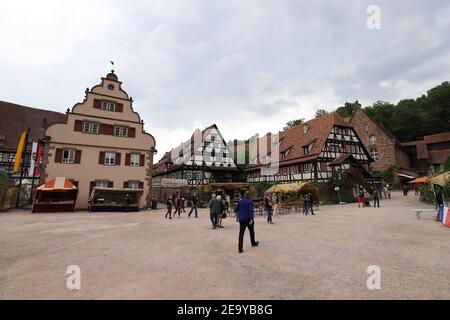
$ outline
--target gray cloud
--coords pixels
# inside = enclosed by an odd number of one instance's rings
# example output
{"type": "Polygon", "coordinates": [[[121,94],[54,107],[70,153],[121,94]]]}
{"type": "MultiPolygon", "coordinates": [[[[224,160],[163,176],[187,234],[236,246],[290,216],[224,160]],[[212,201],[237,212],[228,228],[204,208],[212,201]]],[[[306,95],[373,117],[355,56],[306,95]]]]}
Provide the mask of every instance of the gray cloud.
{"type": "Polygon", "coordinates": [[[449,56],[450,4],[446,1],[413,0],[408,2],[378,1],[319,1],[303,2],[294,0],[276,1],[260,0],[238,1],[155,0],[127,3],[119,1],[80,1],[69,3],[58,1],[33,1],[3,2],[0,6],[0,31],[2,38],[0,45],[0,99],[28,105],[63,111],[83,98],[84,89],[98,83],[100,77],[109,71],[108,60],[115,60],[117,72],[126,90],[135,100],[134,106],[146,122],[146,129],[155,135],[160,153],[182,142],[195,127],[217,123],[226,139],[245,138],[257,132],[278,131],[286,121],[296,118],[310,118],[318,108],[333,109],[347,101],[358,99],[365,105],[380,99],[394,102],[405,97],[416,97],[447,78],[450,70],[449,56]],[[381,30],[367,30],[367,7],[373,3],[381,8],[381,30]]]}

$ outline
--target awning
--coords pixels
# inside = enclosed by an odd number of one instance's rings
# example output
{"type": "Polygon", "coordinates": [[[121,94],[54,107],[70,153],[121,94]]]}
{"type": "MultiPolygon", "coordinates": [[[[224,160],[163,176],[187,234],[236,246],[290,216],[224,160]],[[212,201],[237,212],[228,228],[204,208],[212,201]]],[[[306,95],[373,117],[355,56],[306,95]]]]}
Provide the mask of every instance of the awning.
{"type": "Polygon", "coordinates": [[[36,190],[43,191],[56,191],[73,190],[77,190],[77,187],[73,185],[73,184],[70,180],[63,177],[55,177],[57,178],[51,180],[40,186],[36,188],[36,190]]]}
{"type": "Polygon", "coordinates": [[[446,181],[450,180],[450,171],[449,171],[435,177],[431,178],[431,179],[432,184],[441,185],[439,186],[444,186],[446,181]]]}
{"type": "Polygon", "coordinates": [[[399,173],[398,176],[399,176],[410,179],[414,179],[416,177],[408,175],[399,173]]]}
{"type": "Polygon", "coordinates": [[[407,183],[412,184],[425,183],[429,181],[429,178],[427,177],[421,177],[417,178],[407,183]]]}
{"type": "Polygon", "coordinates": [[[309,191],[316,192],[319,190],[315,186],[310,183],[306,182],[299,182],[295,183],[279,184],[273,186],[266,191],[265,193],[281,193],[285,194],[292,193],[296,193],[300,191],[309,191]]]}

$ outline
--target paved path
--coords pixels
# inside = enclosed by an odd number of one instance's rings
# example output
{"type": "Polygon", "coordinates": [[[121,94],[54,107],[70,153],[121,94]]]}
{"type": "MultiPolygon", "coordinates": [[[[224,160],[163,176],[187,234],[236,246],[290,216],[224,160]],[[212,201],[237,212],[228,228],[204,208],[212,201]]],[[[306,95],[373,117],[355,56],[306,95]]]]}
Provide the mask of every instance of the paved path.
{"type": "Polygon", "coordinates": [[[432,213],[423,213],[420,221],[410,209],[418,207],[431,208],[418,202],[412,194],[406,197],[394,192],[392,200],[382,201],[382,208],[358,208],[353,204],[322,207],[315,216],[292,215],[275,218],[275,225],[267,225],[262,217],[256,220],[256,238],[262,242],[260,247],[251,249],[247,233],[243,255],[237,253],[237,225],[231,217],[224,220],[225,230],[210,230],[208,214],[202,209],[199,219],[188,219],[184,216],[170,221],[163,218],[163,210],[134,213],[105,213],[45,214],[33,215],[23,212],[0,213],[0,298],[113,299],[330,299],[436,299],[450,299],[450,229],[433,221],[432,213]],[[81,269],[81,290],[70,291],[66,287],[66,267],[77,264],[81,269]],[[370,264],[381,267],[381,290],[367,290],[367,268],[370,264]]]}

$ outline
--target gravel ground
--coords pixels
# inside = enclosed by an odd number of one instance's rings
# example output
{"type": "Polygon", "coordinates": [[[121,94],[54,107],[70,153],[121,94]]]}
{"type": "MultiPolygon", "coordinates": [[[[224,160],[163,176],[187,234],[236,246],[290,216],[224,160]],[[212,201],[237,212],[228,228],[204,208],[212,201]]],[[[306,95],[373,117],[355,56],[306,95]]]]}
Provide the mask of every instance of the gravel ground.
{"type": "Polygon", "coordinates": [[[297,214],[275,217],[273,225],[267,225],[262,217],[256,219],[256,235],[261,247],[252,248],[246,233],[243,255],[237,254],[237,238],[238,226],[231,217],[224,220],[225,229],[211,230],[207,210],[201,210],[199,219],[187,219],[185,213],[181,219],[165,220],[163,210],[134,213],[114,213],[34,214],[18,211],[0,214],[0,299],[53,299],[450,299],[450,229],[434,221],[431,212],[424,212],[420,221],[411,208],[432,208],[419,202],[412,194],[405,198],[399,193],[393,193],[393,199],[381,201],[382,208],[358,208],[353,204],[321,207],[316,216],[305,216],[297,214]],[[81,269],[81,290],[67,290],[66,285],[68,265],[78,265],[81,269]],[[381,267],[381,290],[369,290],[366,285],[367,269],[371,264],[381,267]]]}

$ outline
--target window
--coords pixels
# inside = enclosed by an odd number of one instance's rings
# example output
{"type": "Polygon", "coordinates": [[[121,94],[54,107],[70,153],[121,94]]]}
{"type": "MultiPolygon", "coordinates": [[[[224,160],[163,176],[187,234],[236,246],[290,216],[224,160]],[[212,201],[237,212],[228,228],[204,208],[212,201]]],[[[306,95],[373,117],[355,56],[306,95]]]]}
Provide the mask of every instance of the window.
{"type": "Polygon", "coordinates": [[[370,154],[372,158],[376,161],[379,160],[379,153],[377,149],[375,148],[374,148],[370,150],[370,154]]]}
{"type": "Polygon", "coordinates": [[[123,137],[127,137],[128,135],[128,128],[126,127],[115,127],[115,136],[123,137]]]}
{"type": "Polygon", "coordinates": [[[303,147],[303,149],[304,155],[308,155],[309,153],[309,146],[307,146],[303,147]]]}
{"type": "Polygon", "coordinates": [[[367,134],[369,130],[369,128],[368,124],[365,124],[364,126],[364,130],[367,134]]]}
{"type": "Polygon", "coordinates": [[[192,173],[193,172],[190,171],[186,172],[186,179],[190,179],[188,180],[192,179],[192,173]]]}
{"type": "Polygon", "coordinates": [[[223,152],[223,158],[227,158],[227,153],[225,152],[223,152]]]}
{"type": "Polygon", "coordinates": [[[304,134],[306,134],[308,132],[309,128],[309,126],[308,125],[304,125],[303,130],[304,134]]]}
{"type": "Polygon", "coordinates": [[[83,125],[83,132],[88,133],[94,134],[98,134],[99,130],[99,124],[94,122],[84,122],[83,125]]]}
{"type": "Polygon", "coordinates": [[[200,180],[203,178],[202,172],[198,172],[196,173],[196,177],[199,181],[200,180]]]}
{"type": "Polygon", "coordinates": [[[130,166],[139,166],[140,164],[140,154],[135,154],[135,153],[130,155],[130,166]]]}
{"type": "Polygon", "coordinates": [[[372,135],[369,140],[370,140],[370,144],[376,144],[377,143],[377,139],[376,136],[372,135]]]}
{"type": "Polygon", "coordinates": [[[303,172],[305,172],[305,173],[310,171],[310,164],[308,163],[306,163],[302,165],[303,172]]]}
{"type": "Polygon", "coordinates": [[[211,137],[211,141],[215,141],[216,139],[216,138],[213,134],[211,137]]]}
{"type": "Polygon", "coordinates": [[[112,102],[102,101],[102,104],[101,109],[107,111],[111,111],[115,112],[116,110],[116,104],[112,102]]]}
{"type": "Polygon", "coordinates": [[[108,181],[104,180],[98,180],[100,181],[96,181],[96,187],[101,188],[108,188],[108,181]]]}
{"type": "Polygon", "coordinates": [[[62,162],[65,163],[74,163],[75,157],[75,150],[71,149],[65,149],[67,150],[63,150],[63,155],[62,162]]]}
{"type": "Polygon", "coordinates": [[[284,159],[287,157],[290,151],[290,149],[287,150],[281,153],[281,158],[284,159]]]}
{"type": "Polygon", "coordinates": [[[139,181],[128,181],[128,188],[133,189],[139,189],[139,181]]]}
{"type": "Polygon", "coordinates": [[[106,152],[105,155],[105,160],[104,164],[107,165],[115,165],[115,163],[116,153],[112,152],[106,152]]]}

